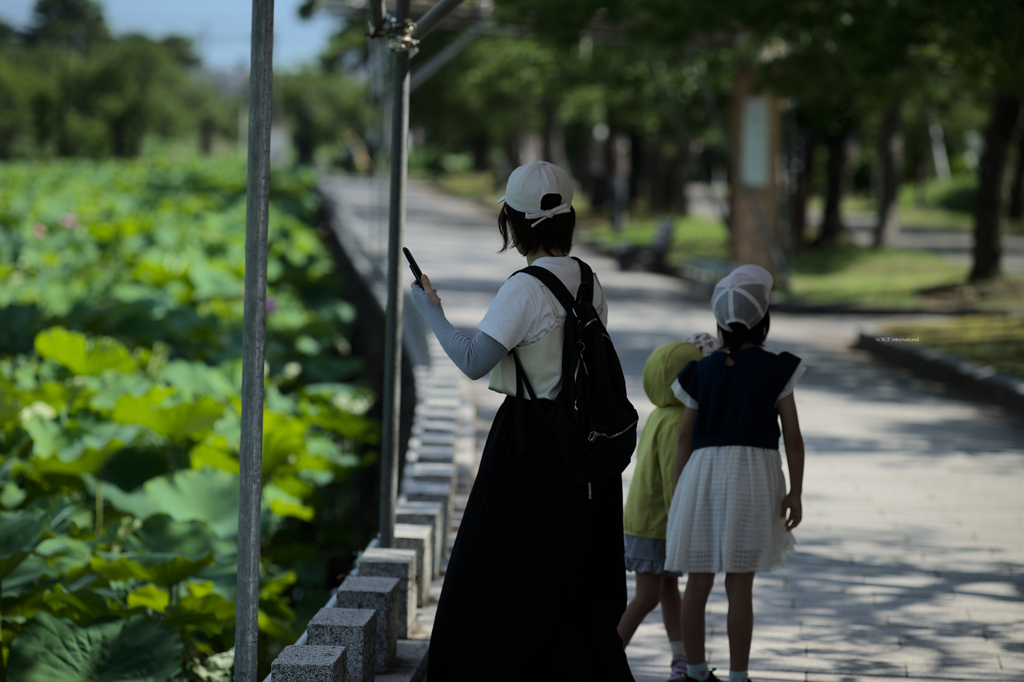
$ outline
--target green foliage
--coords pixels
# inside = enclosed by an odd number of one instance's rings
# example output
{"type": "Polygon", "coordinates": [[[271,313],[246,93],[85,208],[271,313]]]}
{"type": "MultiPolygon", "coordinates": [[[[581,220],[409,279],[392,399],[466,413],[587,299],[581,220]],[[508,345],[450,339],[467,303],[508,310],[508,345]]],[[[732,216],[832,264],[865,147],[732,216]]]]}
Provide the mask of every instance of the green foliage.
{"type": "Polygon", "coordinates": [[[160,40],[132,34],[112,39],[98,3],[87,0],[38,0],[32,25],[20,40],[0,40],[0,158],[47,155],[100,157],[110,155],[137,157],[147,136],[177,137],[187,132],[201,133],[208,138],[214,131],[224,132],[233,109],[196,70],[199,63],[189,40],[173,36],[160,40]]]}
{"type": "Polygon", "coordinates": [[[9,669],[10,679],[22,682],[77,682],[84,680],[99,682],[164,682],[180,668],[182,645],[171,627],[144,616],[80,627],[68,620],[56,618],[44,612],[30,622],[12,646],[9,669]]]}
{"type": "Polygon", "coordinates": [[[364,85],[340,72],[324,72],[307,68],[292,73],[275,75],[275,91],[292,131],[293,143],[297,151],[299,163],[305,165],[313,163],[317,147],[327,147],[333,150],[338,162],[344,162],[343,156],[347,156],[352,167],[362,171],[368,171],[365,144],[360,141],[371,122],[371,111],[364,85]]]}
{"type": "MultiPolygon", "coordinates": [[[[244,164],[235,160],[175,160],[152,158],[142,162],[62,162],[0,165],[0,500],[3,655],[10,654],[9,680],[163,680],[178,674],[223,680],[224,665],[215,657],[233,644],[239,484],[240,374],[245,196],[244,164]],[[39,662],[57,635],[76,649],[58,662],[39,662]],[[162,643],[143,661],[133,647],[158,636],[162,643]]],[[[378,437],[376,424],[364,416],[376,398],[368,389],[350,384],[363,367],[359,359],[343,354],[354,318],[351,307],[334,297],[339,285],[329,256],[310,227],[317,207],[309,173],[273,175],[268,268],[267,395],[264,430],[261,627],[264,635],[284,643],[297,637],[289,589],[299,579],[291,564],[307,559],[270,551],[273,545],[315,535],[310,523],[328,503],[323,491],[346,479],[378,437]]]]}

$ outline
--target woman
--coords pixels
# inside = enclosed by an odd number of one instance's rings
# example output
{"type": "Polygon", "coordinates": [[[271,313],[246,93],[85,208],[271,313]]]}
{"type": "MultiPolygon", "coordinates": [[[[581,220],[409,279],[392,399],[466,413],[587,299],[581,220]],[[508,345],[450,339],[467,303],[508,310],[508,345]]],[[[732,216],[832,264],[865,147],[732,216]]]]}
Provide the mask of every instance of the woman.
{"type": "MultiPolygon", "coordinates": [[[[593,482],[591,487],[558,477],[539,444],[544,425],[532,409],[520,410],[517,433],[515,364],[509,352],[515,349],[539,400],[550,401],[560,391],[564,309],[538,279],[522,272],[506,280],[471,339],[455,330],[445,317],[436,291],[425,274],[422,288],[414,283],[411,296],[452,361],[472,379],[491,373],[490,388],[507,396],[494,420],[448,566],[432,632],[427,675],[432,682],[456,682],[464,680],[558,679],[633,680],[616,629],[626,603],[622,537],[622,491],[619,477],[593,482]]],[[[528,263],[552,271],[574,296],[582,280],[579,266],[569,255],[575,223],[572,180],[560,167],[539,160],[516,169],[509,178],[498,223],[504,250],[513,246],[528,263]]],[[[593,301],[603,323],[607,320],[603,290],[595,278],[593,301]]]]}

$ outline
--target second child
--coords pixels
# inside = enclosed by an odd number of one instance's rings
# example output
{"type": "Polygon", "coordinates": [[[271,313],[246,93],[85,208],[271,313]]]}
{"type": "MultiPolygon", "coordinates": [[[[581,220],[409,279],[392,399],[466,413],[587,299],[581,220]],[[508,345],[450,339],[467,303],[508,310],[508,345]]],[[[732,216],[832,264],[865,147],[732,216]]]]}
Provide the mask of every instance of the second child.
{"type": "Polygon", "coordinates": [[[672,391],[672,384],[681,370],[691,361],[698,360],[717,348],[718,341],[708,333],[696,333],[682,340],[657,347],[647,359],[643,374],[644,391],[655,408],[647,420],[638,443],[635,466],[623,515],[626,570],[635,572],[635,596],[628,604],[618,626],[618,634],[626,647],[643,619],[659,604],[672,654],[669,682],[683,681],[686,671],[686,659],[682,643],[678,581],[679,574],[664,570],[666,524],[675,484],[673,473],[678,432],[686,409],[672,391]]]}

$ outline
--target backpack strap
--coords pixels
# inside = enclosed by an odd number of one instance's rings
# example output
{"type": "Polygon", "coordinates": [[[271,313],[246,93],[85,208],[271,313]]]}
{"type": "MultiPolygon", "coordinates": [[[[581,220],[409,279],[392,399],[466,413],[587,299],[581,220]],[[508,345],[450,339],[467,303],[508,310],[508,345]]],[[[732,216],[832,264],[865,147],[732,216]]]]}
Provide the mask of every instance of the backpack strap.
{"type": "Polygon", "coordinates": [[[579,265],[581,273],[581,286],[575,299],[559,278],[550,271],[539,266],[529,266],[512,274],[526,273],[540,280],[555,296],[567,311],[575,310],[577,300],[581,298],[593,305],[593,272],[589,265],[578,258],[572,257],[579,265]]]}

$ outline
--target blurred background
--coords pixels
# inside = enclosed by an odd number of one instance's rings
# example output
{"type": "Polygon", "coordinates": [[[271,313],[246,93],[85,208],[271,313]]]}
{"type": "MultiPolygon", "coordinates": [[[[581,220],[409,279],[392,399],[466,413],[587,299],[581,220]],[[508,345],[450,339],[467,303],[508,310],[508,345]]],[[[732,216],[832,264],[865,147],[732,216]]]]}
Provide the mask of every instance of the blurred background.
{"type": "MultiPolygon", "coordinates": [[[[761,263],[776,273],[778,305],[800,310],[944,314],[941,324],[922,336],[917,318],[895,318],[893,330],[1017,377],[1024,377],[1024,7],[1020,0],[863,0],[852,2],[741,0],[465,0],[418,48],[412,62],[409,175],[439,191],[494,205],[512,168],[540,157],[568,168],[577,182],[578,239],[617,257],[621,267],[650,269],[681,277],[699,289],[740,261],[761,263]]],[[[240,365],[251,3],[246,0],[135,2],[127,0],[4,0],[0,6],[0,478],[1,680],[10,680],[63,639],[80,639],[82,651],[109,644],[127,627],[136,654],[157,665],[153,679],[230,680],[237,494],[240,365]]],[[[388,176],[391,59],[385,41],[367,39],[365,0],[277,0],[267,359],[261,667],[298,635],[378,527],[362,510],[375,508],[380,376],[337,267],[316,188],[328,175],[388,176]]],[[[412,2],[414,19],[434,3],[412,2]]],[[[49,681],[78,674],[54,669],[49,681]]]]}

